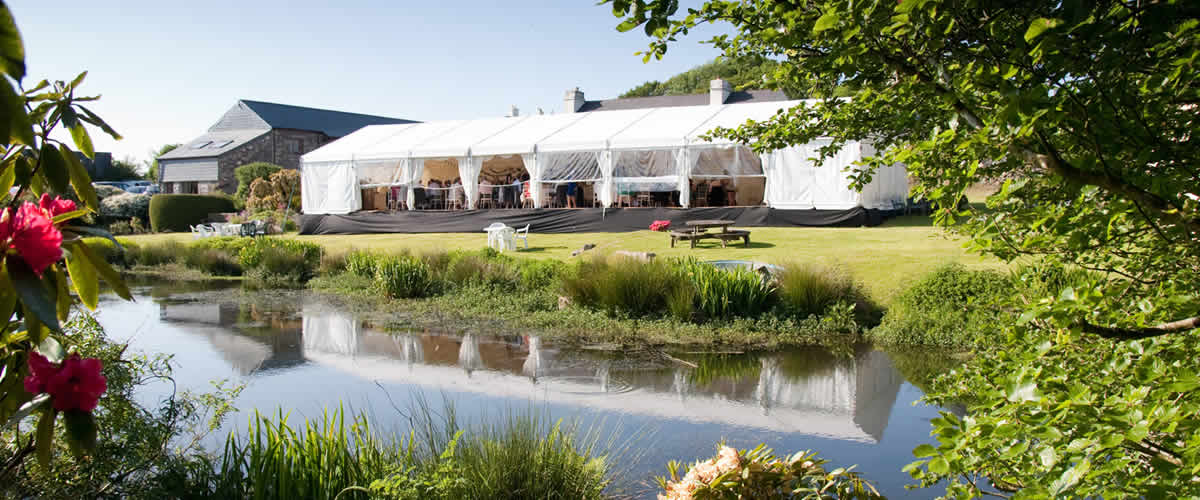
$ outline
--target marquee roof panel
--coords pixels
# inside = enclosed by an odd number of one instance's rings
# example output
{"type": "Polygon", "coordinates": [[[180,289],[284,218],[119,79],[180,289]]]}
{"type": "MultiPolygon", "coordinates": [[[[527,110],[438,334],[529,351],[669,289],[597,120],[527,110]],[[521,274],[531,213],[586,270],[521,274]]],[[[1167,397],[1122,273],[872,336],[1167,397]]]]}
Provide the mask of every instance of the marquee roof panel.
{"type": "Polygon", "coordinates": [[[309,163],[343,161],[351,161],[355,154],[364,148],[378,143],[409,128],[416,124],[400,124],[398,125],[371,125],[360,129],[342,138],[327,144],[302,156],[302,162],[309,163]]]}
{"type": "Polygon", "coordinates": [[[671,148],[681,147],[685,145],[688,134],[723,110],[717,106],[692,106],[694,107],[657,108],[651,113],[609,138],[609,147],[613,149],[671,148]]]}
{"type": "Polygon", "coordinates": [[[392,136],[383,141],[361,149],[355,155],[355,159],[370,160],[407,158],[412,156],[412,150],[418,146],[450,132],[470,122],[463,120],[447,120],[416,124],[398,134],[392,136]]]}
{"type": "Polygon", "coordinates": [[[597,151],[608,149],[608,139],[630,126],[659,108],[596,112],[588,112],[587,116],[548,137],[541,140],[537,145],[539,152],[597,151]]]}
{"type": "Polygon", "coordinates": [[[689,144],[703,145],[708,144],[730,144],[734,141],[719,139],[712,141],[704,141],[698,137],[718,127],[733,128],[745,124],[748,120],[761,121],[767,120],[774,116],[778,110],[791,108],[805,102],[812,103],[817,101],[790,100],[770,102],[724,105],[722,110],[702,125],[689,133],[687,137],[689,144]]]}
{"type": "Polygon", "coordinates": [[[561,130],[587,117],[587,113],[574,113],[570,114],[546,115],[534,115],[518,124],[504,130],[471,146],[471,154],[478,156],[508,155],[532,153],[539,142],[561,130]]]}
{"type": "Polygon", "coordinates": [[[413,158],[462,157],[467,156],[473,145],[521,123],[532,117],[525,117],[497,118],[470,120],[446,134],[439,135],[419,144],[413,148],[411,154],[413,158]]]}

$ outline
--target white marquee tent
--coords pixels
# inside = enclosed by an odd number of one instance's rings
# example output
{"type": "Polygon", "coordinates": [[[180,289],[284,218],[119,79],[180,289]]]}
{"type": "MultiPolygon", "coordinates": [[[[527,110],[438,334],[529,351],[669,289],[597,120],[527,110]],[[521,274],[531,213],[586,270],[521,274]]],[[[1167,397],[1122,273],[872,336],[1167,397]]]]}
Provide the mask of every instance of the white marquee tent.
{"type": "Polygon", "coordinates": [[[541,185],[571,182],[594,182],[600,203],[611,207],[619,192],[629,191],[680,191],[680,202],[687,207],[691,179],[761,179],[765,184],[764,200],[768,206],[784,209],[848,209],[858,206],[886,210],[903,203],[907,195],[907,175],[901,165],[881,169],[861,193],[849,188],[848,173],[860,159],[875,152],[870,144],[850,143],[817,168],[813,160],[824,143],[820,141],[758,155],[736,142],[703,140],[702,136],[716,127],[735,127],[750,120],[761,121],[802,101],[787,101],[711,106],[674,107],[505,118],[439,121],[413,124],[369,126],[303,156],[301,168],[303,212],[307,214],[346,214],[362,209],[361,188],[388,186],[407,187],[410,208],[414,203],[414,189],[423,177],[425,160],[455,159],[470,209],[479,200],[479,178],[486,162],[498,158],[519,157],[530,177],[535,206],[542,206],[541,185]]]}

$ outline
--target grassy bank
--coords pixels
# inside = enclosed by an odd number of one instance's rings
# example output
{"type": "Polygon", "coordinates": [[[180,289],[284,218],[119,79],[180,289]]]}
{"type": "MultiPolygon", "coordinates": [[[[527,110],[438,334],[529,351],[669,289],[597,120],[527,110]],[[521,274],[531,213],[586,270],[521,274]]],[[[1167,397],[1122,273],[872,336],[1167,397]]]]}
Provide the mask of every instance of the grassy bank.
{"type": "MultiPolygon", "coordinates": [[[[772,262],[785,261],[838,266],[844,269],[862,285],[872,300],[886,306],[908,285],[943,264],[958,263],[970,269],[1002,269],[1004,264],[965,253],[961,241],[930,225],[928,217],[908,216],[893,219],[881,226],[865,228],[752,228],[752,245],[748,249],[736,244],[724,249],[716,242],[705,242],[693,250],[684,245],[671,249],[666,234],[657,232],[537,234],[535,227],[530,238],[530,248],[512,254],[520,258],[572,261],[571,252],[589,243],[598,246],[594,251],[651,251],[662,257],[694,257],[701,260],[739,259],[772,262]]],[[[375,234],[363,235],[283,236],[321,245],[328,253],[369,250],[385,253],[408,252],[419,254],[437,251],[476,250],[486,247],[486,233],[375,234]]],[[[140,244],[154,244],[169,241],[191,242],[192,236],[186,232],[131,236],[128,240],[140,244]]]]}

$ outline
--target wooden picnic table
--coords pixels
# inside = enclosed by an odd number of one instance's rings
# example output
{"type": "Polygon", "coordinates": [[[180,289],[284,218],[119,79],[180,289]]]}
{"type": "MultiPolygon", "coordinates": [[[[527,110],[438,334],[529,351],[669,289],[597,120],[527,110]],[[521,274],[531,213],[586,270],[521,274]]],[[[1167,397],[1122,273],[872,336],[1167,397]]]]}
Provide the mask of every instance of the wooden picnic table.
{"type": "Polygon", "coordinates": [[[746,247],[750,245],[750,231],[744,230],[732,230],[728,228],[737,222],[731,220],[692,220],[684,223],[691,231],[674,231],[670,232],[671,240],[671,247],[673,248],[677,240],[689,240],[691,248],[695,248],[698,240],[708,238],[720,240],[723,248],[727,245],[728,240],[743,239],[746,247]],[[721,228],[720,232],[707,233],[709,228],[721,228]]]}

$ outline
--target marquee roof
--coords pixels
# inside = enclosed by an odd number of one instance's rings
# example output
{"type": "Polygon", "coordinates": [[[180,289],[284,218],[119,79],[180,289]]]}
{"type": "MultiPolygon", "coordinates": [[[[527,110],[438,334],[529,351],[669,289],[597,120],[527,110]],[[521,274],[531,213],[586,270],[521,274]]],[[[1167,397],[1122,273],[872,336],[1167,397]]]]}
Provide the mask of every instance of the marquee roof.
{"type": "MultiPolygon", "coordinates": [[[[716,127],[735,127],[749,120],[761,121],[768,119],[778,111],[798,105],[801,100],[719,105],[672,107],[503,118],[436,121],[413,124],[369,126],[302,156],[304,163],[340,161],[511,155],[538,152],[544,153],[633,149],[671,149],[689,145],[714,145],[698,137],[716,127]]],[[[718,141],[717,145],[729,143],[718,141]]]]}

